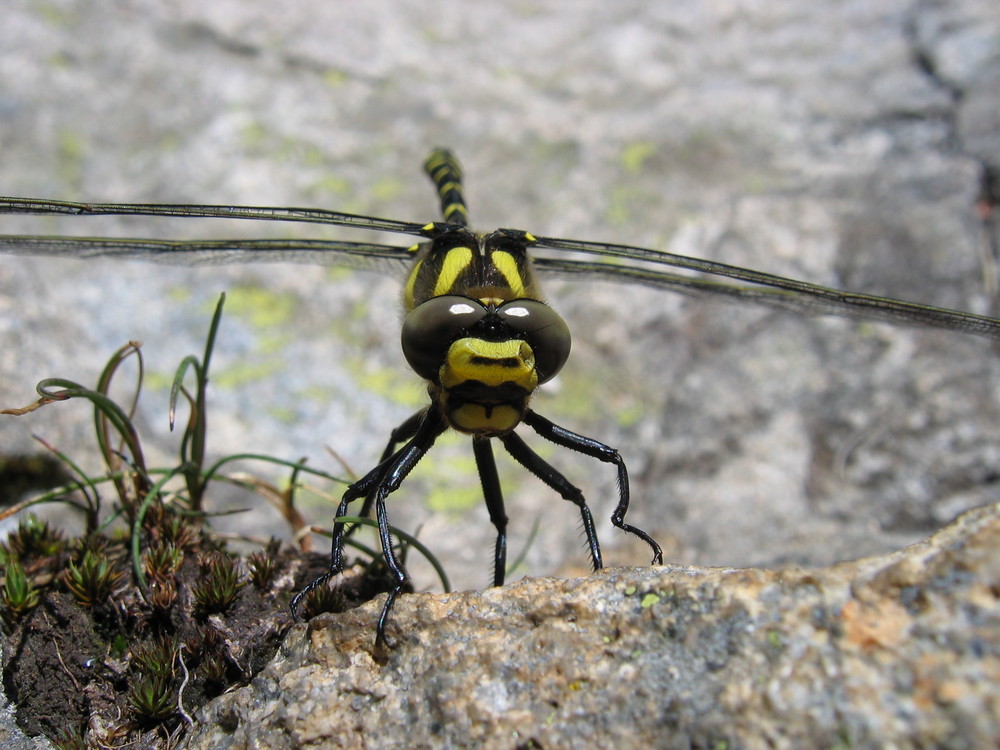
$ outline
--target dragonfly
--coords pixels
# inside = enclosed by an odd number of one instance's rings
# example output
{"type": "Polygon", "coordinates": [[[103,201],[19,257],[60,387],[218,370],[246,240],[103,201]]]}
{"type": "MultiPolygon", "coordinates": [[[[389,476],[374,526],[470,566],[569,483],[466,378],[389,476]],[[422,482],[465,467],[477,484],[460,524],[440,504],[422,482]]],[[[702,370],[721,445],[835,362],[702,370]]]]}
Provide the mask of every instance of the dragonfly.
{"type": "Polygon", "coordinates": [[[0,236],[0,252],[73,258],[113,257],[195,265],[284,261],[392,270],[405,277],[401,347],[411,368],[426,381],[430,403],[394,429],[377,465],[346,489],[335,514],[329,568],[294,597],[290,606],[296,617],[306,594],[342,574],[349,505],[362,499],[361,516],[375,515],[383,557],[394,581],[376,623],[376,646],[387,644],[386,629],[393,606],[408,582],[408,574],[393,545],[386,501],[448,428],[469,435],[491,523],[495,529],[493,586],[504,584],[507,544],[507,519],[492,447],[496,439],[515,461],[579,510],[593,570],[604,565],[593,517],[582,492],[524,441],[515,430],[522,424],[556,445],[614,466],[619,492],[611,524],[648,544],[654,565],[662,563],[662,549],[649,534],[625,521],[631,501],[627,465],[613,447],[555,424],[529,408],[533,392],[556,375],[571,353],[571,333],[562,318],[543,300],[536,276],[545,275],[636,284],[698,297],[710,297],[808,315],[836,315],[899,324],[940,328],[1000,341],[1000,319],[879,296],[846,291],[714,261],[642,247],[547,237],[509,228],[481,234],[470,229],[460,163],[448,149],[434,149],[423,166],[437,189],[443,221],[416,223],[319,209],[186,204],[88,203],[26,198],[0,198],[0,213],[94,216],[200,217],[328,225],[413,236],[419,241],[408,245],[317,239],[180,240],[54,236],[0,236]]]}

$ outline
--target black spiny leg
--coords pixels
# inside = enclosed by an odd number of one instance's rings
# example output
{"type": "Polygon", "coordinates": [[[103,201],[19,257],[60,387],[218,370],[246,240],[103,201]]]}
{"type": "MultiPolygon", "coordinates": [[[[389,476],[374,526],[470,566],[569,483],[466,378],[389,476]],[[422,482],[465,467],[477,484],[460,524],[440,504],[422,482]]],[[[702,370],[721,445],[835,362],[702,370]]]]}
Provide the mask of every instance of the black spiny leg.
{"type": "Polygon", "coordinates": [[[526,413],[522,421],[543,437],[559,445],[598,459],[603,462],[615,464],[618,471],[619,501],[611,517],[612,523],[617,527],[640,538],[650,546],[653,552],[652,564],[662,564],[662,549],[647,533],[636,527],[626,523],[624,519],[629,507],[630,495],[627,470],[623,460],[618,452],[609,446],[593,439],[577,434],[558,426],[529,409],[526,413]]]}
{"type": "Polygon", "coordinates": [[[499,437],[511,456],[522,466],[541,480],[563,498],[577,505],[579,509],[592,560],[594,571],[600,570],[603,565],[600,549],[592,516],[581,490],[569,482],[562,474],[534,452],[519,436],[512,432],[499,437]]]}
{"type": "MultiPolygon", "coordinates": [[[[379,460],[380,467],[395,453],[397,445],[412,439],[417,432],[424,418],[425,410],[421,410],[408,418],[400,425],[392,431],[390,438],[379,460]]],[[[359,516],[365,518],[370,517],[375,498],[374,488],[366,497],[359,516]]],[[[346,532],[349,536],[356,527],[352,527],[346,532]]]]}
{"type": "MultiPolygon", "coordinates": [[[[407,573],[393,551],[385,501],[388,495],[397,489],[408,474],[426,453],[446,427],[438,411],[431,409],[421,413],[421,419],[413,436],[406,445],[381,463],[361,479],[348,487],[338,508],[334,524],[330,566],[327,572],[310,583],[291,601],[292,614],[297,617],[298,608],[302,600],[309,592],[342,572],[344,566],[343,555],[343,545],[345,534],[345,524],[341,519],[346,515],[349,504],[362,497],[374,496],[374,505],[384,560],[396,580],[396,585],[389,593],[379,618],[376,637],[376,649],[386,645],[385,629],[391,609],[407,580],[407,573]]],[[[411,422],[412,418],[393,434],[398,434],[411,422]]]]}
{"type": "Polygon", "coordinates": [[[494,586],[502,586],[505,578],[507,527],[508,519],[505,513],[502,495],[491,444],[489,438],[474,437],[472,443],[486,503],[491,521],[497,530],[497,536],[494,560],[494,586]]]}

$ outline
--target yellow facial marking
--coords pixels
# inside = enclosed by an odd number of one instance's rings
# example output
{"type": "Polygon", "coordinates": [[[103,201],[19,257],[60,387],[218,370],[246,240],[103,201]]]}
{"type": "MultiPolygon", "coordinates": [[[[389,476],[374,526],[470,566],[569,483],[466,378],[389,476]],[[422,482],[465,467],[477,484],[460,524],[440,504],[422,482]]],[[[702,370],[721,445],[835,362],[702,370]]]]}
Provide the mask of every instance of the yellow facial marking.
{"type": "Polygon", "coordinates": [[[518,265],[514,258],[510,253],[503,251],[494,251],[490,256],[493,264],[505,279],[512,292],[515,297],[523,297],[525,294],[525,289],[518,265]]]}
{"type": "Polygon", "coordinates": [[[456,341],[450,346],[440,373],[441,385],[447,389],[468,381],[477,381],[493,388],[505,383],[513,383],[531,394],[538,385],[538,378],[535,368],[535,359],[532,349],[526,342],[514,339],[496,342],[473,338],[464,338],[456,341]]]}
{"type": "Polygon", "coordinates": [[[465,247],[457,247],[448,251],[442,262],[433,292],[433,296],[439,296],[451,293],[456,281],[470,263],[473,257],[472,249],[465,247]]]}

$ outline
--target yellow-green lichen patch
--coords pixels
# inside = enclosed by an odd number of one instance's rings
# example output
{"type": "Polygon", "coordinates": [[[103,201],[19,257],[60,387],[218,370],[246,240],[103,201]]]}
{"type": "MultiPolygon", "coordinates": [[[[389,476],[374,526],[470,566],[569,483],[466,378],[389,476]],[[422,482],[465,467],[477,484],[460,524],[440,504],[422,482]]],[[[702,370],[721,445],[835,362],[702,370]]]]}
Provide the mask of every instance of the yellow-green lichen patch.
{"type": "Polygon", "coordinates": [[[646,609],[653,606],[661,601],[661,596],[654,592],[644,594],[639,605],[644,609],[646,609]]]}
{"type": "Polygon", "coordinates": [[[416,409],[426,403],[426,389],[410,372],[396,368],[376,366],[363,357],[357,356],[346,360],[347,369],[357,383],[361,384],[367,392],[403,406],[416,409]]]}
{"type": "Polygon", "coordinates": [[[402,180],[395,177],[386,176],[379,179],[371,186],[370,191],[373,198],[380,202],[387,202],[395,198],[402,193],[405,186],[402,180]]]}
{"type": "Polygon", "coordinates": [[[253,121],[246,124],[241,130],[239,134],[239,138],[242,146],[248,150],[253,150],[261,147],[268,141],[269,137],[268,133],[265,127],[257,121],[253,121]]]}
{"type": "Polygon", "coordinates": [[[321,77],[323,84],[328,87],[334,89],[339,88],[346,84],[349,78],[346,72],[342,70],[334,68],[329,68],[323,72],[321,77]]]}
{"type": "Polygon", "coordinates": [[[475,486],[458,486],[448,482],[443,482],[437,487],[431,487],[427,500],[427,507],[434,512],[456,514],[463,513],[475,507],[482,502],[481,490],[475,486]]]}
{"type": "Polygon", "coordinates": [[[58,171],[59,178],[64,182],[71,185],[79,183],[82,173],[82,166],[87,144],[78,133],[68,130],[61,130],[57,137],[58,171]]]}
{"type": "Polygon", "coordinates": [[[171,302],[179,306],[190,301],[192,295],[189,287],[180,285],[175,285],[167,289],[166,292],[167,299],[171,302]]]}
{"type": "Polygon", "coordinates": [[[471,453],[467,455],[445,450],[431,461],[421,463],[421,476],[428,486],[427,505],[432,511],[447,513],[464,513],[482,502],[482,491],[479,484],[475,461],[471,453]]]}
{"type": "Polygon", "coordinates": [[[339,203],[353,192],[353,187],[350,181],[346,179],[332,175],[323,175],[312,182],[309,186],[310,193],[316,196],[324,196],[329,198],[331,203],[335,202],[339,203]]]}
{"type": "Polygon", "coordinates": [[[655,144],[647,141],[639,141],[625,146],[621,153],[620,160],[621,165],[626,172],[633,175],[638,174],[643,168],[648,161],[657,151],[655,144]]]}
{"type": "Polygon", "coordinates": [[[289,292],[276,292],[262,287],[244,285],[236,287],[227,293],[226,312],[228,316],[242,319],[256,329],[285,325],[292,321],[298,309],[298,300],[295,295],[289,292]]]}
{"type": "Polygon", "coordinates": [[[264,412],[281,424],[294,425],[299,421],[299,414],[296,410],[286,407],[272,404],[265,407],[264,412]]]}
{"type": "Polygon", "coordinates": [[[268,381],[284,370],[285,366],[283,361],[276,359],[261,360],[256,359],[242,361],[225,368],[213,368],[212,380],[215,385],[222,389],[233,388],[247,384],[263,381],[268,381]]]}
{"type": "Polygon", "coordinates": [[[34,7],[39,16],[50,25],[60,27],[70,26],[76,22],[76,15],[57,4],[51,3],[36,3],[34,7]]]}
{"type": "Polygon", "coordinates": [[[619,426],[628,427],[639,421],[648,412],[648,404],[639,388],[608,387],[610,383],[620,383],[623,374],[612,365],[597,361],[588,363],[588,368],[573,368],[560,374],[561,391],[544,406],[550,418],[581,423],[585,420],[596,421],[608,416],[612,417],[619,426]]]}

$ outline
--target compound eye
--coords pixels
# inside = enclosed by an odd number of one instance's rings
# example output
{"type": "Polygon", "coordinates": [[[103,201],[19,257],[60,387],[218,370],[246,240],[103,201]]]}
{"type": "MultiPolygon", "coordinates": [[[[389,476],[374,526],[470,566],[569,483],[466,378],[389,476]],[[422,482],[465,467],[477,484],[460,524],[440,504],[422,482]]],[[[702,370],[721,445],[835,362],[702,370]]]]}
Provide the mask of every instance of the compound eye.
{"type": "Polygon", "coordinates": [[[544,383],[556,375],[568,358],[571,347],[571,335],[565,322],[551,307],[537,300],[521,299],[507,302],[496,311],[514,333],[528,343],[534,353],[539,383],[544,383]]]}
{"type": "Polygon", "coordinates": [[[487,315],[487,309],[476,300],[457,295],[446,295],[429,299],[416,307],[405,317],[401,334],[401,342],[404,355],[415,372],[425,379],[436,380],[450,345],[487,315]]]}

